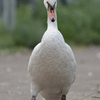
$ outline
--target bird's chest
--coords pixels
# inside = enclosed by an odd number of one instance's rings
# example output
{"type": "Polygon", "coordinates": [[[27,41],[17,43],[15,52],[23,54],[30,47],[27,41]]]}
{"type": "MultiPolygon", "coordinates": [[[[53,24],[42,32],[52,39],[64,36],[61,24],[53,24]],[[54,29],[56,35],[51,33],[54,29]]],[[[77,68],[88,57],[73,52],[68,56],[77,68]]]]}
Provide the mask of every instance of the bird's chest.
{"type": "MultiPolygon", "coordinates": [[[[34,77],[38,82],[39,84],[39,82],[44,85],[48,87],[50,85],[52,87],[57,86],[55,85],[59,85],[56,87],[58,87],[66,83],[67,82],[66,78],[70,72],[69,70],[71,69],[67,68],[66,55],[66,50],[63,42],[56,38],[52,39],[54,38],[49,38],[51,39],[45,40],[48,42],[44,42],[42,46],[41,45],[41,50],[40,50],[35,58],[34,64],[35,62],[36,67],[34,67],[33,73],[36,73],[34,77]],[[52,86],[51,84],[52,82],[52,86]]],[[[68,80],[70,79],[68,78],[67,78],[68,80]]]]}
{"type": "Polygon", "coordinates": [[[59,69],[59,65],[63,64],[61,62],[64,58],[64,52],[60,43],[59,42],[57,43],[53,42],[55,41],[51,41],[46,43],[45,43],[42,49],[41,50],[40,59],[41,61],[40,62],[44,65],[42,66],[49,68],[47,69],[54,71],[52,70],[56,70],[59,69]]]}
{"type": "Polygon", "coordinates": [[[53,85],[57,83],[55,82],[58,82],[58,84],[62,84],[61,81],[63,82],[64,78],[66,78],[66,64],[64,64],[65,62],[64,63],[65,58],[64,51],[63,51],[61,46],[58,44],[53,44],[51,45],[50,43],[46,43],[43,48],[42,48],[39,56],[38,56],[39,58],[37,62],[38,62],[36,69],[39,69],[39,73],[41,73],[38,75],[41,75],[41,79],[46,83],[46,85],[50,84],[51,81],[53,84],[53,85]]]}

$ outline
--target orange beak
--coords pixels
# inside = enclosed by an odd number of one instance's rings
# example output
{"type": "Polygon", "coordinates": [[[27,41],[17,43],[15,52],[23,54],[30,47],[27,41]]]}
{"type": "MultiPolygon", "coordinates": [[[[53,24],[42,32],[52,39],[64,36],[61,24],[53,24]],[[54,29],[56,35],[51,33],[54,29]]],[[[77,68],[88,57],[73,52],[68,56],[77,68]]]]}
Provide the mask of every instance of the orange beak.
{"type": "Polygon", "coordinates": [[[55,9],[51,9],[51,7],[48,8],[49,13],[49,17],[52,22],[54,22],[56,20],[55,7],[53,8],[55,9]]]}

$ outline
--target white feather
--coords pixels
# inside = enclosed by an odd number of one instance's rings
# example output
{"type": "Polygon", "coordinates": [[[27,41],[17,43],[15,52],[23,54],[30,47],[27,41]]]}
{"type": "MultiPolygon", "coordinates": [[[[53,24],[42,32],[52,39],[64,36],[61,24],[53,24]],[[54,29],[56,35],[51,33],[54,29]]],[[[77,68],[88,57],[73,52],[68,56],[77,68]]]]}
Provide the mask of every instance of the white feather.
{"type": "Polygon", "coordinates": [[[48,17],[48,27],[46,32],[45,32],[41,41],[34,49],[30,58],[28,66],[28,74],[30,79],[31,85],[31,94],[35,96],[40,92],[44,99],[45,98],[47,100],[60,100],[62,94],[66,95],[68,92],[72,83],[74,82],[76,75],[76,63],[74,55],[69,45],[65,43],[64,39],[62,35],[58,30],[57,27],[57,23],[56,21],[52,23],[48,17]]]}

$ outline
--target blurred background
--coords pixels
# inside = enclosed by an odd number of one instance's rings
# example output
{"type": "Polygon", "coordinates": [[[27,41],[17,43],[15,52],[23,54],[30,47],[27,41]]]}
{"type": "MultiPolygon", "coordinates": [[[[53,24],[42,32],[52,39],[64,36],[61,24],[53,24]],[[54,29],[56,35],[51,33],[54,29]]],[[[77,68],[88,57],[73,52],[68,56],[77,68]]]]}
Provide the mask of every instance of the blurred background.
{"type": "MultiPolygon", "coordinates": [[[[44,6],[43,1],[44,0],[0,0],[0,100],[31,100],[29,81],[27,77],[27,67],[29,58],[34,47],[36,45],[40,42],[43,35],[47,28],[47,12],[44,6]]],[[[58,0],[57,11],[57,17],[58,27],[61,32],[63,35],[66,42],[71,46],[76,58],[77,64],[77,76],[75,81],[71,88],[71,89],[67,97],[68,100],[92,100],[98,99],[100,100],[100,91],[99,87],[100,83],[100,0],[58,0]],[[85,99],[84,97],[89,94],[93,93],[95,92],[94,96],[89,97],[91,98],[85,99]]],[[[37,100],[41,100],[41,99],[40,95],[37,100]]]]}
{"type": "MultiPolygon", "coordinates": [[[[46,29],[47,25],[47,13],[45,8],[43,4],[43,0],[0,0],[0,48],[4,49],[5,48],[19,47],[23,47],[34,48],[35,45],[41,41],[42,36],[44,33],[46,29]]],[[[58,25],[59,29],[63,35],[65,39],[66,42],[70,45],[100,45],[100,0],[58,0],[58,7],[57,11],[58,19],[58,25]]]]}

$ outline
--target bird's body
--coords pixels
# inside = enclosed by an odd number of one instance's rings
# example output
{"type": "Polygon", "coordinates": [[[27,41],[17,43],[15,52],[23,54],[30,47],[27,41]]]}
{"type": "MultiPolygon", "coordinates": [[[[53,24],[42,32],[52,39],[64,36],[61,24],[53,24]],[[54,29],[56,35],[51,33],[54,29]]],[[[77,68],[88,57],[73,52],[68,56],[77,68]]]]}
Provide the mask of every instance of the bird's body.
{"type": "MultiPolygon", "coordinates": [[[[65,42],[62,35],[58,30],[56,25],[57,25],[56,21],[53,23],[48,23],[48,27],[46,32],[45,32],[41,41],[34,49],[30,58],[28,68],[28,73],[31,83],[31,93],[34,99],[34,96],[38,96],[36,95],[40,92],[44,99],[45,98],[47,100],[60,100],[60,99],[62,95],[66,95],[68,92],[72,83],[74,82],[76,74],[76,63],[74,55],[70,47],[65,42]]],[[[50,21],[48,18],[48,22],[50,21]]]]}

